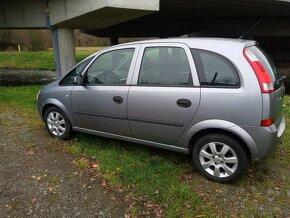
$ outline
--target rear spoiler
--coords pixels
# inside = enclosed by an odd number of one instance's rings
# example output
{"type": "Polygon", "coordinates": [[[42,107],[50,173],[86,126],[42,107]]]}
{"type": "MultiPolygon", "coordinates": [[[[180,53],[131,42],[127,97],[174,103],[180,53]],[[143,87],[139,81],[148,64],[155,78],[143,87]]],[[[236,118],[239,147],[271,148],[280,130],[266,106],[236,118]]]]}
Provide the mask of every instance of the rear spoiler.
{"type": "Polygon", "coordinates": [[[259,45],[259,42],[255,41],[251,41],[245,40],[245,42],[247,42],[244,47],[245,48],[253,46],[255,46],[259,45]]]}

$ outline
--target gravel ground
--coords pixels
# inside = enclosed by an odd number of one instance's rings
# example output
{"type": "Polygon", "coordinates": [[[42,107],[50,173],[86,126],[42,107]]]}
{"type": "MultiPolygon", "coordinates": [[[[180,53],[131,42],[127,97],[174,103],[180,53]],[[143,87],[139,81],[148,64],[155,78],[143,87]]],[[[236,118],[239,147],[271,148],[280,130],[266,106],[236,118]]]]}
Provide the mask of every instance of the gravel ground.
{"type": "Polygon", "coordinates": [[[125,201],[125,195],[126,194],[104,189],[99,178],[94,178],[76,168],[72,164],[74,157],[63,153],[58,146],[54,146],[52,138],[46,133],[44,129],[37,130],[29,129],[24,124],[24,118],[11,112],[0,112],[0,217],[124,217],[127,207],[125,201]]]}

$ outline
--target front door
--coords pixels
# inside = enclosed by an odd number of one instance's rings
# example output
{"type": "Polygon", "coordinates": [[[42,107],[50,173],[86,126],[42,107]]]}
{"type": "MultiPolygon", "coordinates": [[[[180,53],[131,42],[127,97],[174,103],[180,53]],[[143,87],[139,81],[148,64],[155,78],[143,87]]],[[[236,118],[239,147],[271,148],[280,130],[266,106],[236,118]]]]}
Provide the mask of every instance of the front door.
{"type": "Polygon", "coordinates": [[[136,70],[134,76],[132,84],[136,84],[129,90],[128,105],[128,118],[132,137],[166,144],[174,145],[193,118],[198,108],[200,99],[200,89],[196,71],[190,51],[188,47],[182,44],[176,43],[152,43],[142,45],[136,66],[136,70]]]}
{"type": "Polygon", "coordinates": [[[99,54],[89,67],[85,70],[84,77],[84,84],[74,86],[71,97],[72,111],[75,119],[76,127],[80,128],[126,136],[130,136],[130,134],[127,117],[127,98],[130,85],[128,85],[131,81],[133,73],[133,64],[137,56],[138,45],[121,47],[107,50],[99,54]]]}

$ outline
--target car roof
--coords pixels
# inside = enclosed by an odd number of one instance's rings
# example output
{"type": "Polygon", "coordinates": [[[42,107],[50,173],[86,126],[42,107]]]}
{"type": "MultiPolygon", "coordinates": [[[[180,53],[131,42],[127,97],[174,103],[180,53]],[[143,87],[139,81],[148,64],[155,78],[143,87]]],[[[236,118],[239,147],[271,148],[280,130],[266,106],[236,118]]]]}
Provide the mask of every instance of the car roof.
{"type": "Polygon", "coordinates": [[[216,38],[196,37],[189,38],[175,38],[157,39],[138,41],[121,44],[116,45],[116,47],[118,46],[140,44],[160,43],[181,43],[186,44],[190,47],[195,47],[200,44],[204,45],[208,44],[209,45],[217,44],[231,46],[229,45],[236,46],[241,46],[243,47],[255,44],[256,42],[252,40],[239,39],[233,38],[216,38]]]}
{"type": "MultiPolygon", "coordinates": [[[[240,39],[234,38],[218,38],[196,37],[180,38],[182,37],[178,38],[175,38],[157,39],[138,41],[131,42],[127,43],[124,43],[108,47],[101,50],[102,51],[113,48],[117,48],[121,46],[126,46],[142,44],[167,43],[181,43],[186,45],[191,48],[202,49],[207,49],[211,50],[215,48],[221,48],[226,47],[243,49],[244,47],[248,47],[256,44],[258,42],[251,40],[240,39]]],[[[97,52],[92,55],[99,53],[97,52]]]]}
{"type": "Polygon", "coordinates": [[[193,37],[183,38],[179,37],[181,38],[173,38],[159,39],[145,40],[132,42],[126,43],[124,44],[131,44],[156,43],[160,43],[158,42],[165,43],[172,43],[176,42],[188,44],[196,42],[200,42],[217,43],[233,43],[246,44],[250,42],[254,42],[251,40],[240,39],[232,38],[220,38],[202,37],[193,37]]]}

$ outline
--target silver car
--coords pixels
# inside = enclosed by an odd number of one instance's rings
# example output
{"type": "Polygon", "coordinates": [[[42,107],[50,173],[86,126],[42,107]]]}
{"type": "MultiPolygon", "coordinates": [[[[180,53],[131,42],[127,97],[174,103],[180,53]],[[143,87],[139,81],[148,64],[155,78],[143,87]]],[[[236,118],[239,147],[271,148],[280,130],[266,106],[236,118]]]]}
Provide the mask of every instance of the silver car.
{"type": "Polygon", "coordinates": [[[266,157],[273,152],[274,147],[280,140],[285,128],[285,120],[282,114],[283,100],[285,90],[282,79],[271,60],[255,41],[236,39],[190,38],[178,38],[135,42],[126,44],[122,44],[104,49],[90,56],[73,68],[62,78],[44,87],[38,95],[38,109],[48,131],[52,136],[62,139],[68,138],[72,131],[84,132],[106,137],[138,143],[192,155],[195,166],[204,176],[211,180],[223,183],[229,183],[237,180],[246,173],[249,160],[256,161],[266,157]]]}

